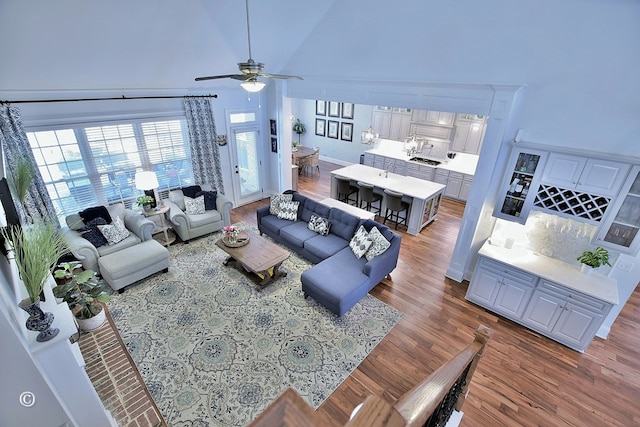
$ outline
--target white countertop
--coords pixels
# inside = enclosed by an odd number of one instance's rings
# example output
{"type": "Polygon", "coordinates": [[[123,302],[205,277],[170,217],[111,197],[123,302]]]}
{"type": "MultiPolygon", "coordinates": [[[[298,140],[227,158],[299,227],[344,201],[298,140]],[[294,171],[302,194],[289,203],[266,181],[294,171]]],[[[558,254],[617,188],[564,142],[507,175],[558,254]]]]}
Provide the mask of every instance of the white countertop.
{"type": "Polygon", "coordinates": [[[444,190],[445,185],[417,178],[391,173],[390,172],[386,178],[383,170],[368,166],[358,164],[354,164],[343,168],[332,171],[331,174],[343,176],[353,180],[368,183],[380,188],[392,190],[417,199],[427,199],[439,192],[444,190]]]}
{"type": "Polygon", "coordinates": [[[486,243],[481,247],[479,254],[520,269],[579,292],[613,304],[619,304],[617,283],[614,279],[595,273],[588,275],[581,272],[579,266],[572,265],[562,261],[539,254],[518,246],[508,249],[503,246],[497,246],[486,243]]]}
{"type": "Polygon", "coordinates": [[[457,152],[454,159],[432,157],[419,154],[414,156],[408,156],[401,148],[401,144],[398,148],[385,146],[368,150],[364,152],[406,161],[413,164],[424,164],[422,163],[408,160],[413,157],[422,157],[435,160],[442,162],[440,165],[432,167],[461,173],[474,176],[477,165],[479,156],[471,154],[457,152]]]}

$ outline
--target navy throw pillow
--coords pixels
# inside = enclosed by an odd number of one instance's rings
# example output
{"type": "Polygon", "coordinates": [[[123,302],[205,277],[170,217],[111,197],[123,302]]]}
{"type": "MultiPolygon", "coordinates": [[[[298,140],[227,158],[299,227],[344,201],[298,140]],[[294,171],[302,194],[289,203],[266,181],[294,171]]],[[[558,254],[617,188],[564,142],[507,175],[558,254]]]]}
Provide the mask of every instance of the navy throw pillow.
{"type": "Polygon", "coordinates": [[[182,191],[184,196],[191,198],[195,198],[197,192],[201,191],[201,187],[198,185],[192,185],[194,186],[189,186],[181,188],[182,191]]]}
{"type": "Polygon", "coordinates": [[[84,227],[77,230],[80,232],[82,237],[89,241],[93,246],[98,247],[108,244],[107,240],[101,232],[98,227],[98,225],[106,225],[107,223],[105,219],[101,217],[98,217],[86,223],[84,227]]]}
{"type": "Polygon", "coordinates": [[[104,219],[108,225],[113,221],[106,207],[104,206],[98,206],[96,207],[91,207],[79,212],[79,215],[85,224],[86,225],[91,221],[97,218],[104,218],[104,219]]]}
{"type": "Polygon", "coordinates": [[[195,194],[196,198],[202,195],[204,196],[205,210],[216,210],[217,191],[200,191],[195,194]]]}

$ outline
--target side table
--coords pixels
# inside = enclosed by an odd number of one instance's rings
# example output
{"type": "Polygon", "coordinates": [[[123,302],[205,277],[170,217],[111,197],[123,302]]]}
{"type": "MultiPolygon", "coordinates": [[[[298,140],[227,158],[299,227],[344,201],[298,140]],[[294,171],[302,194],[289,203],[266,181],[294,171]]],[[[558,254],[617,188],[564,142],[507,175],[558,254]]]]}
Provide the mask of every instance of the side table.
{"type": "Polygon", "coordinates": [[[147,217],[158,216],[160,217],[160,228],[156,228],[153,232],[153,234],[157,234],[161,232],[164,234],[164,241],[159,242],[168,247],[172,243],[176,240],[175,235],[169,233],[168,230],[172,229],[171,224],[167,225],[165,221],[165,214],[170,210],[169,206],[161,206],[154,209],[149,210],[151,211],[142,211],[143,215],[147,217]]]}

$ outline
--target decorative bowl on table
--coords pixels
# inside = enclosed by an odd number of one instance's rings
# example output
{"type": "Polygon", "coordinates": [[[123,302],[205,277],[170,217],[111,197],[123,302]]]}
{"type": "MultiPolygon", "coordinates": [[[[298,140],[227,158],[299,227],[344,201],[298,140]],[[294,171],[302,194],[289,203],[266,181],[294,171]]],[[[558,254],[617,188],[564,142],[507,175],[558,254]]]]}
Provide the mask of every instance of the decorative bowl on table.
{"type": "Polygon", "coordinates": [[[230,239],[229,236],[223,236],[222,241],[225,246],[234,248],[243,246],[249,243],[250,239],[248,234],[243,232],[242,232],[237,235],[237,236],[234,242],[234,239],[230,239]]]}

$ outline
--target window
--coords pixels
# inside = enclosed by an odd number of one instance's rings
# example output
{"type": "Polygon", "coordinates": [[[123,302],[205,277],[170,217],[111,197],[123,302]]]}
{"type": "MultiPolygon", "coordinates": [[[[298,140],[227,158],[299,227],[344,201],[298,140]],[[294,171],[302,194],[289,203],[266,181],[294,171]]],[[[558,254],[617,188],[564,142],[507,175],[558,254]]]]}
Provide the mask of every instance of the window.
{"type": "Polygon", "coordinates": [[[187,127],[184,120],[137,122],[79,128],[32,132],[27,133],[35,158],[59,217],[63,222],[65,216],[91,206],[123,201],[130,208],[141,191],[135,188],[135,172],[145,170],[152,170],[156,172],[160,186],[159,191],[175,188],[193,183],[187,127]]]}

